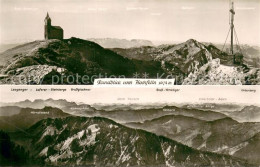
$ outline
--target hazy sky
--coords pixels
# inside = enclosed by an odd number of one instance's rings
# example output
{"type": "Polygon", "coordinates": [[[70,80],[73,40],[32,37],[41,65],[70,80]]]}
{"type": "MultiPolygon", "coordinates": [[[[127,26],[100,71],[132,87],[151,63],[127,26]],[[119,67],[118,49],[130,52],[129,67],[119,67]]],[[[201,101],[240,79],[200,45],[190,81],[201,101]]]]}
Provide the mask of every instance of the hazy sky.
{"type": "MultiPolygon", "coordinates": [[[[169,41],[185,41],[191,38],[201,41],[225,43],[224,42],[229,29],[229,0],[0,0],[0,43],[6,43],[21,42],[30,40],[43,39],[44,28],[44,19],[48,10],[52,20],[52,24],[61,26],[64,30],[65,38],[76,37],[85,39],[88,38],[104,38],[108,37],[112,38],[143,39],[169,41]]],[[[235,8],[236,12],[235,19],[235,25],[240,43],[256,44],[260,44],[260,0],[235,0],[235,8]]]]}

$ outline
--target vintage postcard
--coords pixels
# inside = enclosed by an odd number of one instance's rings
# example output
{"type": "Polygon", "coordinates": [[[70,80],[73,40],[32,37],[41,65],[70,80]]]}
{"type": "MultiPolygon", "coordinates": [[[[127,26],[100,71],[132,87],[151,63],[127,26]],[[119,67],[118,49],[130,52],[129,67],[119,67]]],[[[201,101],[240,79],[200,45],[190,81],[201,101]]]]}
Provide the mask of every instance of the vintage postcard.
{"type": "Polygon", "coordinates": [[[220,167],[260,167],[260,0],[254,0],[48,0],[0,0],[0,166],[71,166],[94,167],[191,167],[195,166],[220,167]]]}
{"type": "Polygon", "coordinates": [[[260,40],[259,31],[260,27],[259,0],[238,0],[234,1],[220,0],[106,0],[0,0],[1,9],[0,66],[0,84],[76,84],[93,85],[95,78],[147,78],[163,79],[175,78],[175,85],[256,85],[260,83],[260,58],[260,40]]]}
{"type": "Polygon", "coordinates": [[[169,166],[241,166],[260,166],[260,100],[260,86],[176,86],[172,88],[95,88],[91,86],[13,86],[1,86],[0,91],[1,95],[0,108],[0,148],[1,153],[0,159],[1,165],[15,166],[19,165],[28,166],[129,166],[169,166]]]}

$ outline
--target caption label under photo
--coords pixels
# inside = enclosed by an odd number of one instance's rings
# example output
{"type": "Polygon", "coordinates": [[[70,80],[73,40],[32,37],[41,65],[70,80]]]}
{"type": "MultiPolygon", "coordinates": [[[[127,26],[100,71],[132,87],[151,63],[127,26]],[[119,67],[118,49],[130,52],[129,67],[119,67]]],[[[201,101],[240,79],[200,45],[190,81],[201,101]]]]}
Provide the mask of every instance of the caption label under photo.
{"type": "Polygon", "coordinates": [[[174,85],[175,83],[175,79],[141,79],[123,78],[118,79],[114,78],[104,78],[100,79],[95,79],[94,83],[94,87],[170,87],[174,85]]]}

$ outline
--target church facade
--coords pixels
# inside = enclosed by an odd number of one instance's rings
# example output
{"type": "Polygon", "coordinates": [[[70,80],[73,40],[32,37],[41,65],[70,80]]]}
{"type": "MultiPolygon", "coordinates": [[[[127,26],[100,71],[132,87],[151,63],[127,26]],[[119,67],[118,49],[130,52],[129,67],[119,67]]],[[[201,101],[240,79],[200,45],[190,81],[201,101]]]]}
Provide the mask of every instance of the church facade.
{"type": "Polygon", "coordinates": [[[45,18],[44,34],[44,38],[47,40],[48,39],[63,39],[63,29],[59,26],[52,26],[51,23],[51,17],[50,19],[48,12],[47,15],[45,18]]]}

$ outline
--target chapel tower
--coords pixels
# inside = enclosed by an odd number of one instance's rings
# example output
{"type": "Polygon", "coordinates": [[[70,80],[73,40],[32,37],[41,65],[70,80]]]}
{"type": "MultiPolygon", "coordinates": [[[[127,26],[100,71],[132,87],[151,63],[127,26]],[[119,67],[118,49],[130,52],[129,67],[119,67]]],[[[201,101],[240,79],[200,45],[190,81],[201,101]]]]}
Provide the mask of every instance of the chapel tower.
{"type": "Polygon", "coordinates": [[[52,26],[51,23],[51,18],[49,16],[48,11],[44,21],[45,22],[44,29],[44,37],[46,40],[51,39],[63,39],[63,29],[59,26],[52,26]]]}

